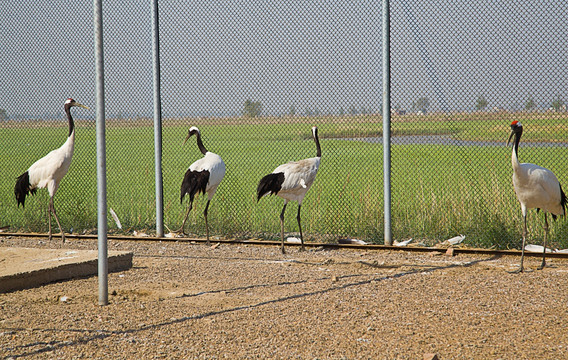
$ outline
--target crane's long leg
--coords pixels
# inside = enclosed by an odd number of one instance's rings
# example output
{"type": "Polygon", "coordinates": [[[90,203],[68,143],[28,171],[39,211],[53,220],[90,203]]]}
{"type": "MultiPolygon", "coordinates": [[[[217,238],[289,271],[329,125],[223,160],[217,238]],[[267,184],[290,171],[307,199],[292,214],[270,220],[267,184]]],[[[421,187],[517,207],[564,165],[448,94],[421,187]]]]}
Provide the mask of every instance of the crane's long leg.
{"type": "Polygon", "coordinates": [[[524,272],[524,268],[523,264],[524,260],[525,244],[526,242],[527,230],[526,213],[523,213],[523,225],[522,240],[522,249],[520,265],[519,269],[511,272],[512,273],[520,273],[524,272]]]}
{"type": "MultiPolygon", "coordinates": [[[[50,210],[53,214],[55,218],[61,233],[62,241],[63,242],[65,242],[65,236],[56,213],[53,202],[53,197],[50,197],[50,210]]],[[[51,238],[51,225],[50,227],[50,240],[51,238]]]]}
{"type": "Polygon", "coordinates": [[[305,251],[304,244],[302,231],[301,224],[301,219],[300,214],[301,204],[298,205],[297,220],[300,234],[301,244],[301,251],[305,251]]]}
{"type": "Polygon", "coordinates": [[[51,241],[52,239],[51,219],[51,206],[49,206],[47,211],[48,217],[48,240],[51,241]]]}
{"type": "Polygon", "coordinates": [[[184,219],[181,227],[178,231],[181,231],[182,234],[185,235],[184,229],[186,221],[187,221],[189,214],[192,209],[192,201],[190,201],[189,206],[184,219]]]}
{"type": "Polygon", "coordinates": [[[523,264],[524,258],[525,247],[527,232],[527,223],[526,214],[524,214],[523,217],[524,226],[523,230],[523,234],[522,251],[520,267],[518,272],[524,272],[524,268],[523,264]]]}
{"type": "Polygon", "coordinates": [[[204,211],[204,215],[206,228],[207,244],[208,245],[210,245],[209,236],[208,222],[207,217],[208,208],[210,203],[210,200],[208,200],[204,211]]]}
{"type": "Polygon", "coordinates": [[[280,215],[281,227],[281,250],[283,254],[285,254],[284,241],[284,217],[285,211],[287,204],[287,202],[285,202],[282,211],[280,215]]]}
{"type": "Polygon", "coordinates": [[[547,219],[547,214],[548,213],[544,212],[544,218],[545,222],[544,227],[545,232],[543,246],[543,256],[541,265],[536,269],[541,270],[546,266],[545,256],[546,258],[546,247],[547,239],[549,231],[549,227],[547,219]]]}

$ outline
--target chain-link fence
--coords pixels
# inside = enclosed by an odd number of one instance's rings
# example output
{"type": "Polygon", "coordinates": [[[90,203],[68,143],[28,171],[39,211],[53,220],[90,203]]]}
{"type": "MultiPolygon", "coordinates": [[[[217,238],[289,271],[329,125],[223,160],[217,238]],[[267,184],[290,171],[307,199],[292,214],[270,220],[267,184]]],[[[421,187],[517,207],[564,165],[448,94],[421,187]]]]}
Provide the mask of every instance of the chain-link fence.
{"type": "MultiPolygon", "coordinates": [[[[179,229],[188,203],[179,204],[181,182],[189,165],[202,156],[193,139],[182,145],[190,125],[200,127],[205,147],[223,157],[228,170],[209,208],[209,225],[213,236],[278,238],[283,200],[272,196],[256,202],[256,187],[260,178],[284,162],[316,156],[310,128],[317,124],[323,153],[319,173],[302,206],[302,222],[305,239],[332,240],[346,236],[381,243],[383,236],[381,1],[298,2],[272,1],[164,1],[160,3],[160,43],[163,142],[164,224],[170,229],[179,229]]],[[[519,158],[553,169],[561,183],[568,184],[565,164],[568,126],[566,109],[568,46],[564,35],[568,30],[562,1],[469,3],[442,1],[391,3],[392,205],[393,238],[431,244],[460,233],[473,246],[520,247],[521,214],[511,182],[511,148],[505,147],[512,120],[521,120],[525,127],[519,158]]],[[[0,5],[3,20],[0,35],[0,71],[1,207],[0,225],[13,230],[46,231],[48,195],[43,189],[18,209],[13,192],[16,177],[42,156],[64,143],[68,130],[62,103],[69,97],[94,107],[94,65],[91,3],[76,4],[72,9],[64,2],[2,1],[0,5]]],[[[151,6],[149,2],[103,2],[105,68],[108,207],[116,211],[125,232],[155,229],[151,6]]],[[[55,205],[65,231],[90,232],[96,227],[96,161],[94,111],[75,108],[76,140],[73,162],[56,195],[55,205]]],[[[204,197],[196,199],[188,227],[193,234],[204,235],[204,197]]],[[[567,226],[561,221],[552,225],[553,246],[566,247],[567,226]]],[[[542,237],[542,218],[531,211],[529,231],[536,238],[542,237]]],[[[288,206],[285,231],[297,232],[295,204],[288,206]]],[[[109,230],[119,232],[109,215],[109,230]]]]}

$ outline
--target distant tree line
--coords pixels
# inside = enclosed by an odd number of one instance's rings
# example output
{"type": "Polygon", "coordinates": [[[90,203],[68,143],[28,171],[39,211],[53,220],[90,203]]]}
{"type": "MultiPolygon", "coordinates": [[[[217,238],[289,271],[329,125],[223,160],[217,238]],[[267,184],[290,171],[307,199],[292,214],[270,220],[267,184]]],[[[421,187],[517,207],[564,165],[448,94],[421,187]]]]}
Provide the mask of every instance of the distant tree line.
{"type": "MultiPolygon", "coordinates": [[[[254,101],[247,99],[244,104],[243,117],[257,117],[262,115],[263,105],[258,101],[254,101]]],[[[429,98],[425,96],[421,96],[411,103],[410,111],[415,112],[426,113],[430,110],[431,103],[429,98]]],[[[353,115],[365,115],[375,113],[364,106],[357,108],[352,104],[347,111],[341,106],[338,111],[338,116],[353,115]]],[[[489,102],[484,95],[481,94],[476,97],[474,105],[475,110],[479,111],[483,111],[488,107],[489,102]]],[[[566,104],[561,98],[559,94],[551,103],[551,109],[557,112],[566,111],[566,104]]],[[[308,117],[317,116],[322,116],[321,109],[306,107],[301,115],[308,117]]],[[[537,108],[537,104],[532,96],[529,96],[525,103],[524,108],[527,111],[533,111],[537,108]]],[[[297,116],[298,112],[295,105],[291,105],[286,116],[297,116]]],[[[405,110],[399,106],[391,108],[403,114],[405,110]]],[[[380,106],[378,113],[382,113],[382,106],[380,106]]],[[[2,111],[0,108],[0,119],[2,119],[2,111]]]]}

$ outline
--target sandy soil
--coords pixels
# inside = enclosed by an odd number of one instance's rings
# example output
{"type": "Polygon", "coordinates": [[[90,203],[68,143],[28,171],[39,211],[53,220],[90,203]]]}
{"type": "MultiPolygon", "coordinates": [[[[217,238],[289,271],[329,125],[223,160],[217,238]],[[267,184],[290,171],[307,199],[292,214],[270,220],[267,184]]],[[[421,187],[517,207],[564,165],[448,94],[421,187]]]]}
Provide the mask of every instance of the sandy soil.
{"type": "MultiPolygon", "coordinates": [[[[546,270],[514,274],[508,272],[518,265],[518,258],[463,255],[451,257],[437,254],[396,251],[316,250],[302,252],[290,247],[289,254],[281,255],[277,247],[226,245],[210,247],[201,244],[110,241],[109,249],[134,251],[134,267],[130,270],[109,275],[109,306],[98,306],[98,279],[94,277],[50,284],[39,288],[0,294],[0,359],[38,358],[77,359],[197,358],[202,359],[423,359],[425,353],[437,354],[438,359],[568,359],[568,260],[551,259],[546,270]]],[[[0,246],[61,247],[59,242],[48,243],[37,239],[0,239],[0,246]]],[[[95,249],[96,241],[67,242],[63,247],[77,249],[95,249]]],[[[538,266],[538,258],[530,258],[525,262],[531,270],[538,266]]]]}

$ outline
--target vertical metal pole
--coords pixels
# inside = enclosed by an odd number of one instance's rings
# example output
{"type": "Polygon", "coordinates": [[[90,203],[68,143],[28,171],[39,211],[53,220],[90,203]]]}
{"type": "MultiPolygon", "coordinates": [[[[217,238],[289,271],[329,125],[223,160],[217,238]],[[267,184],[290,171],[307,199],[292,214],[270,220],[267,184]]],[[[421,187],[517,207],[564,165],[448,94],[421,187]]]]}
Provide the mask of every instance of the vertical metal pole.
{"type": "Polygon", "coordinates": [[[153,75],[154,117],[155,162],[155,183],[156,205],[156,237],[164,237],[163,222],[163,201],[162,162],[162,133],[161,110],[160,81],[160,68],[159,45],[159,19],[158,0],[152,0],[153,28],[153,41],[152,45],[153,51],[153,75]]]}
{"type": "Polygon", "coordinates": [[[391,123],[390,84],[390,19],[389,0],[383,0],[383,26],[382,30],[383,36],[383,124],[383,161],[384,183],[384,245],[392,245],[391,212],[391,154],[390,147],[391,143],[390,139],[391,123]]]}
{"type": "Polygon", "coordinates": [[[98,268],[99,290],[99,305],[108,305],[108,259],[107,236],[107,212],[106,189],[106,160],[105,137],[105,112],[104,89],[104,70],[102,8],[102,0],[94,0],[94,27],[96,78],[96,132],[97,154],[97,190],[98,212],[98,268]]]}

